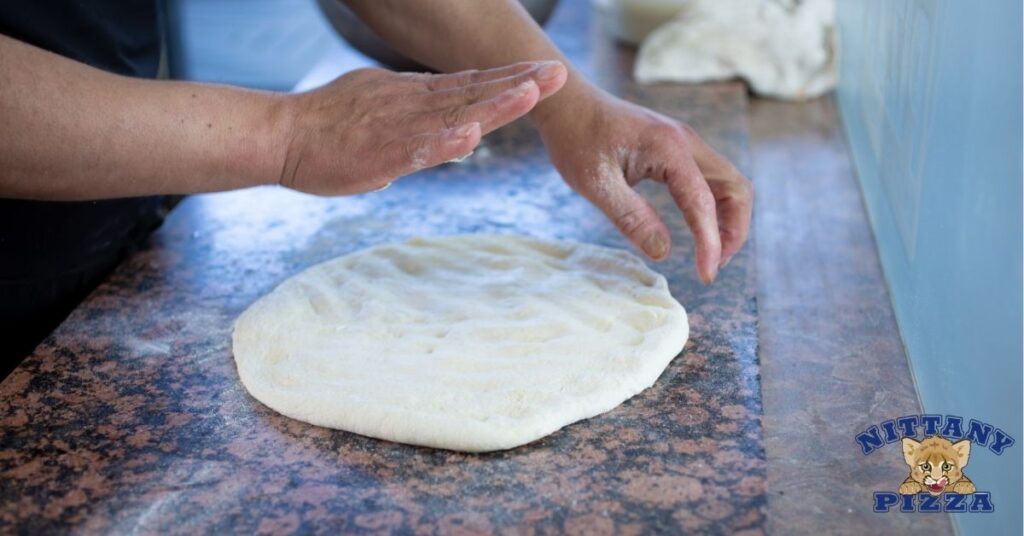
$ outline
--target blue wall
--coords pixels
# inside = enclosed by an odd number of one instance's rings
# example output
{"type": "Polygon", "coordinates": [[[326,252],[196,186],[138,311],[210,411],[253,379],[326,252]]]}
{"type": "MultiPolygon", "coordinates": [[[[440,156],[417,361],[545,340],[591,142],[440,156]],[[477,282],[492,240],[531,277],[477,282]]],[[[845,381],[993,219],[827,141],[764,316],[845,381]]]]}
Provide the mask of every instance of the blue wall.
{"type": "Polygon", "coordinates": [[[991,490],[997,511],[992,515],[962,514],[954,516],[962,534],[1021,534],[1022,416],[1022,86],[1021,1],[839,0],[838,20],[842,54],[839,102],[900,328],[924,408],[931,413],[949,413],[981,419],[1003,428],[1020,442],[999,457],[980,448],[973,449],[967,472],[981,490],[991,490]]]}
{"type": "Polygon", "coordinates": [[[168,32],[172,75],[177,78],[230,84],[272,90],[289,90],[324,56],[343,47],[340,39],[323,16],[314,0],[165,0],[170,27],[168,32]]]}

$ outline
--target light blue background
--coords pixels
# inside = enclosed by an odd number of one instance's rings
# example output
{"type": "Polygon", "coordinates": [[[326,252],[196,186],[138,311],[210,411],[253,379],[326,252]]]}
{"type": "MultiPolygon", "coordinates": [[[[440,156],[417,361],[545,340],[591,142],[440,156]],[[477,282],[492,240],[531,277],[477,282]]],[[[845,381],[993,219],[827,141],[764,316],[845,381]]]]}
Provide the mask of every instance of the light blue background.
{"type": "Polygon", "coordinates": [[[980,489],[992,491],[996,513],[954,515],[962,534],[1021,534],[1022,404],[1022,55],[1020,0],[957,1],[953,0],[839,0],[838,20],[842,54],[839,102],[897,317],[922,402],[928,413],[949,413],[991,422],[1019,441],[1000,457],[975,447],[966,471],[980,489]]]}
{"type": "Polygon", "coordinates": [[[271,90],[290,90],[322,57],[344,46],[319,9],[315,0],[164,0],[168,22],[168,35],[172,76],[176,78],[222,83],[271,90]]]}

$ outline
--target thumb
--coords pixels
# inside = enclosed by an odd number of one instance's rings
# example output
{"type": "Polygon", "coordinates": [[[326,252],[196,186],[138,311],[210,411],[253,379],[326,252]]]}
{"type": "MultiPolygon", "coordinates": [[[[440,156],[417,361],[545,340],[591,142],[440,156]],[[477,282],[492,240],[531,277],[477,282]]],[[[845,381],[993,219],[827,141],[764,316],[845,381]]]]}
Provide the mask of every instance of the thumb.
{"type": "Polygon", "coordinates": [[[603,165],[595,181],[589,182],[588,191],[581,192],[587,199],[600,209],[633,244],[653,260],[662,260],[668,257],[671,244],[670,232],[653,207],[627,183],[620,168],[614,165],[603,165]]]}

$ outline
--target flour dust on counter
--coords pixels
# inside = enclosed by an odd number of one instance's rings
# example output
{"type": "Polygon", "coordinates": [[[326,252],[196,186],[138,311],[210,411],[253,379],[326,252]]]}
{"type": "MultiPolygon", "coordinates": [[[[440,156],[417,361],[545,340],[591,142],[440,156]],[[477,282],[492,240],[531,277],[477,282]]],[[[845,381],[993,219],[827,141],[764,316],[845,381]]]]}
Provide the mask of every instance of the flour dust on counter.
{"type": "Polygon", "coordinates": [[[685,310],[670,294],[665,278],[626,251],[579,243],[541,240],[515,235],[463,235],[437,238],[417,238],[403,243],[378,246],[319,264],[285,281],[246,310],[234,324],[233,349],[240,379],[251,395],[279,413],[309,423],[402,443],[469,452],[504,450],[528,443],[577,421],[607,412],[653,384],[684,345],[689,334],[685,310]]]}

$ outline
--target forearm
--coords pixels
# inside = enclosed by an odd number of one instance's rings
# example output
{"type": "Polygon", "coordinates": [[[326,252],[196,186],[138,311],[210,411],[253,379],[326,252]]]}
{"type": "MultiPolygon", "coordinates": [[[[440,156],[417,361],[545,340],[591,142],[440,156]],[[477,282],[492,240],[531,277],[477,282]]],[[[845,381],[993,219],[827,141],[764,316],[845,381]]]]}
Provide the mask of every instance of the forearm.
{"type": "Polygon", "coordinates": [[[180,82],[142,80],[113,75],[0,35],[0,197],[58,200],[81,200],[169,193],[187,193],[223,190],[276,181],[279,171],[273,168],[280,159],[282,114],[279,96],[229,87],[180,82]]]}
{"type": "Polygon", "coordinates": [[[598,91],[581,76],[516,0],[419,0],[412,2],[401,0],[345,0],[357,15],[390,45],[403,54],[423,64],[443,72],[488,68],[520,61],[543,60],[557,60],[565,64],[569,72],[568,80],[561,90],[536,106],[530,115],[536,119],[544,117],[550,110],[563,108],[583,94],[598,91]]]}
{"type": "Polygon", "coordinates": [[[464,70],[526,60],[560,60],[570,72],[563,88],[536,106],[531,113],[554,164],[571,187],[599,207],[635,245],[657,261],[669,257],[671,233],[653,206],[631,187],[646,178],[664,182],[694,235],[698,276],[709,283],[744,243],[749,227],[753,198],[751,185],[736,168],[704,142],[694,130],[677,121],[613,97],[589,83],[572,66],[515,0],[344,0],[380,36],[400,52],[424,64],[443,71],[464,70]]]}

